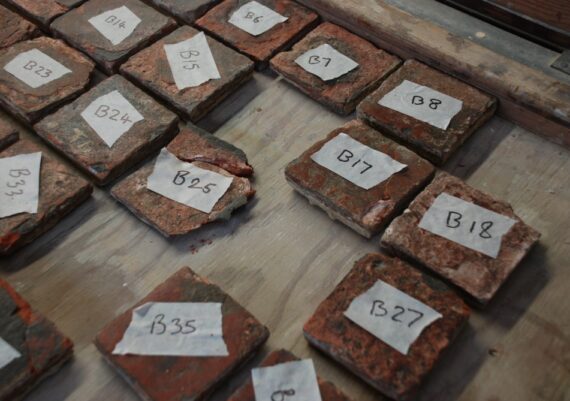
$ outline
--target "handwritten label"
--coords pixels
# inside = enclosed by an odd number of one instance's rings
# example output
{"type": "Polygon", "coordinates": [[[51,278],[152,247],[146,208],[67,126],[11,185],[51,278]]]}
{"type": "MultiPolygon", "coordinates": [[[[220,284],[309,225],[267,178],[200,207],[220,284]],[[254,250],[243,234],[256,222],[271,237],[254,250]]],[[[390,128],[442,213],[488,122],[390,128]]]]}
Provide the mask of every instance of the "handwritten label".
{"type": "Polygon", "coordinates": [[[233,182],[233,178],[222,175],[212,171],[203,169],[191,163],[181,161],[165,149],[163,149],[155,164],[154,170],[147,180],[147,188],[152,191],[182,204],[199,210],[205,213],[210,213],[218,201],[227,191],[233,182]]]}
{"type": "Polygon", "coordinates": [[[261,4],[256,1],[252,1],[242,6],[233,13],[229,20],[229,23],[254,36],[258,36],[266,32],[275,26],[288,20],[288,18],[261,4]]]}
{"type": "Polygon", "coordinates": [[[394,174],[408,167],[383,153],[369,147],[361,143],[344,133],[341,133],[328,142],[317,152],[310,157],[313,161],[337,174],[356,185],[367,190],[378,185],[389,178],[394,174]]]}
{"type": "Polygon", "coordinates": [[[6,71],[34,89],[40,87],[60,78],[65,75],[72,72],[71,70],[49,56],[37,49],[33,49],[19,54],[7,64],[3,67],[6,71]]]}
{"type": "Polygon", "coordinates": [[[420,222],[418,227],[496,259],[500,251],[503,236],[512,228],[517,221],[509,217],[494,212],[443,192],[435,200],[420,222]]]}
{"type": "Polygon", "coordinates": [[[210,356],[228,356],[229,352],[223,338],[222,303],[185,303],[149,302],[133,310],[131,323],[125,332],[122,339],[113,350],[114,355],[125,355],[129,354],[138,355],[189,356],[203,357],[210,356]]]}
{"type": "Polygon", "coordinates": [[[427,87],[412,82],[405,79],[401,84],[382,98],[378,103],[383,106],[394,110],[427,123],[443,130],[447,129],[454,116],[460,112],[463,106],[463,102],[457,99],[427,87]]]}
{"type": "Polygon", "coordinates": [[[182,90],[189,87],[197,87],[212,79],[221,79],[220,74],[204,33],[201,32],[192,38],[175,44],[164,45],[164,47],[175,83],[179,90],[182,90]]]}
{"type": "Polygon", "coordinates": [[[20,352],[19,352],[13,347],[0,337],[0,370],[6,366],[14,360],[22,356],[20,352]]]}
{"type": "Polygon", "coordinates": [[[268,367],[252,369],[252,377],[256,401],[322,401],[315,370],[312,360],[304,360],[300,361],[294,361],[268,367]]]}
{"type": "Polygon", "coordinates": [[[0,159],[0,218],[6,217],[21,213],[37,213],[39,200],[39,195],[40,173],[42,153],[37,151],[37,153],[25,154],[0,159]]]}
{"type": "Polygon", "coordinates": [[[379,280],[366,292],[355,298],[344,314],[348,318],[399,352],[406,355],[409,349],[425,328],[443,316],[430,307],[383,281],[379,280]]]}
{"type": "Polygon", "coordinates": [[[107,39],[115,46],[121,43],[133,33],[137,26],[141,23],[141,19],[126,6],[124,6],[104,12],[96,16],[89,19],[89,23],[94,27],[107,39]]]}
{"type": "Polygon", "coordinates": [[[118,91],[114,91],[95,99],[81,114],[82,117],[104,142],[110,147],[125,133],[130,130],[135,123],[145,119],[130,102],[118,91]]]}
{"type": "Polygon", "coordinates": [[[328,81],[336,79],[348,73],[357,68],[359,64],[350,58],[338,51],[333,47],[327,44],[323,44],[318,47],[308,51],[296,59],[295,62],[308,72],[317,76],[323,80],[328,81]]]}

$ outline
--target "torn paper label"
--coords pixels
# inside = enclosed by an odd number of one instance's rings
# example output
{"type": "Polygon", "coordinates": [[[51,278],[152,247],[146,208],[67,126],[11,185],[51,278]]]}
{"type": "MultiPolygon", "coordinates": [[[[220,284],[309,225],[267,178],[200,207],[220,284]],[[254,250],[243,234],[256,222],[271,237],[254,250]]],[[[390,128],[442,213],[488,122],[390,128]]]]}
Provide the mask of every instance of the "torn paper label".
{"type": "Polygon", "coordinates": [[[252,370],[252,379],[254,388],[255,400],[258,401],[322,401],[316,373],[312,360],[303,360],[284,363],[268,367],[258,368],[252,370]]]}
{"type": "Polygon", "coordinates": [[[220,79],[221,77],[214,58],[204,33],[200,32],[192,38],[175,44],[163,45],[175,83],[179,90],[191,87],[197,87],[212,79],[220,79]]]}
{"type": "Polygon", "coordinates": [[[115,46],[121,43],[133,33],[137,26],[141,23],[141,19],[126,6],[123,6],[118,8],[104,12],[88,20],[90,24],[94,27],[107,39],[115,46]]]}
{"type": "Polygon", "coordinates": [[[54,59],[37,49],[33,49],[19,54],[7,64],[3,67],[6,71],[20,80],[32,88],[38,88],[58,79],[72,71],[54,59]]]}
{"type": "Polygon", "coordinates": [[[333,47],[327,44],[323,44],[316,48],[310,50],[298,57],[295,61],[301,67],[308,72],[317,76],[323,80],[328,81],[336,79],[352,71],[360,65],[350,58],[338,51],[333,47]]]}
{"type": "Polygon", "coordinates": [[[229,19],[229,23],[246,32],[254,36],[258,36],[266,32],[275,26],[288,20],[288,18],[263,5],[256,1],[252,1],[245,4],[235,11],[229,19]]]}
{"type": "Polygon", "coordinates": [[[424,122],[441,129],[446,130],[454,116],[460,112],[464,103],[457,99],[427,87],[412,82],[405,79],[401,84],[386,95],[377,104],[389,108],[424,122]]]}
{"type": "Polygon", "coordinates": [[[110,147],[125,133],[130,130],[135,123],[145,119],[132,104],[118,91],[114,91],[96,99],[80,114],[87,123],[106,144],[110,147]]]}
{"type": "Polygon", "coordinates": [[[516,222],[513,218],[502,215],[446,193],[442,193],[437,197],[420,222],[419,227],[423,229],[493,258],[497,258],[501,248],[503,236],[509,232],[516,222]]]}
{"type": "Polygon", "coordinates": [[[193,356],[195,357],[224,356],[230,355],[223,337],[222,303],[149,302],[133,310],[131,322],[124,334],[122,339],[116,346],[112,353],[116,355],[128,355],[193,356]]]}
{"type": "Polygon", "coordinates": [[[229,189],[233,181],[233,177],[228,177],[210,170],[203,169],[191,163],[184,162],[180,160],[165,149],[163,149],[160,154],[155,163],[153,173],[148,177],[147,184],[148,189],[170,199],[206,213],[210,213],[219,200],[229,189]]]}
{"type": "Polygon", "coordinates": [[[442,317],[440,313],[409,295],[382,281],[378,280],[369,290],[355,298],[344,314],[349,319],[400,353],[407,355],[410,347],[427,327],[442,317]]]}
{"type": "Polygon", "coordinates": [[[378,185],[388,179],[393,175],[406,168],[407,166],[393,159],[389,156],[383,153],[369,147],[361,143],[344,133],[341,133],[328,142],[317,152],[310,157],[313,161],[337,174],[356,185],[367,190],[378,185]]]}
{"type": "Polygon", "coordinates": [[[39,200],[40,176],[42,153],[37,151],[37,153],[25,154],[4,158],[0,158],[0,218],[2,218],[22,213],[37,213],[39,200]]]}
{"type": "Polygon", "coordinates": [[[6,366],[14,360],[21,357],[21,354],[13,347],[0,337],[0,370],[6,366]]]}

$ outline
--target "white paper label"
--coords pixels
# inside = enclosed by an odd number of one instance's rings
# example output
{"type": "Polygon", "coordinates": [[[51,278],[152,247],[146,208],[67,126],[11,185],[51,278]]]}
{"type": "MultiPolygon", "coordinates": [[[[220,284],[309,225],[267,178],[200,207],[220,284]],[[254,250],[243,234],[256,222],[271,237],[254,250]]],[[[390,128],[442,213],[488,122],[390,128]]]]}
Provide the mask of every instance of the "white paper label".
{"type": "Polygon", "coordinates": [[[206,213],[210,213],[218,201],[227,191],[233,182],[233,178],[222,175],[215,172],[198,167],[191,163],[184,162],[180,160],[165,149],[163,149],[156,161],[153,173],[148,177],[147,184],[148,189],[170,199],[206,213]]]}
{"type": "Polygon", "coordinates": [[[500,251],[503,236],[512,228],[517,221],[509,217],[494,212],[443,192],[435,200],[420,222],[418,227],[496,259],[500,251]]]}
{"type": "Polygon", "coordinates": [[[358,63],[338,51],[333,47],[327,44],[323,44],[316,48],[310,50],[297,58],[295,62],[308,72],[313,74],[325,81],[334,80],[350,72],[358,67],[358,63]]]}
{"type": "Polygon", "coordinates": [[[266,32],[275,26],[288,20],[288,18],[261,4],[256,1],[251,1],[241,7],[233,13],[229,20],[229,23],[254,36],[258,36],[266,32]]]}
{"type": "Polygon", "coordinates": [[[125,133],[130,130],[135,123],[145,119],[130,102],[118,91],[114,91],[95,99],[81,114],[82,117],[104,142],[110,147],[125,133]]]}
{"type": "Polygon", "coordinates": [[[40,175],[42,152],[25,154],[4,158],[0,158],[0,218],[6,217],[21,213],[37,213],[39,200],[39,193],[40,175]]]}
{"type": "Polygon", "coordinates": [[[361,143],[342,132],[328,142],[317,152],[310,157],[313,161],[337,174],[356,185],[367,190],[378,185],[389,178],[394,174],[408,167],[383,153],[369,147],[361,143]]]}
{"type": "Polygon", "coordinates": [[[377,103],[383,106],[387,107],[441,129],[446,130],[454,116],[460,112],[464,103],[457,99],[427,87],[405,80],[401,84],[386,95],[377,103]]]}
{"type": "Polygon", "coordinates": [[[317,377],[312,360],[303,360],[301,361],[294,361],[268,367],[258,368],[252,370],[252,377],[256,401],[322,401],[318,384],[317,377]]]}
{"type": "Polygon", "coordinates": [[[426,327],[442,317],[442,315],[430,307],[385,282],[379,280],[366,292],[355,298],[345,313],[345,316],[399,352],[407,355],[410,347],[420,335],[426,327]]]}
{"type": "Polygon", "coordinates": [[[126,6],[124,6],[104,12],[96,16],[89,19],[89,23],[94,27],[107,39],[115,46],[121,43],[133,33],[137,26],[141,23],[141,19],[126,6]]]}
{"type": "Polygon", "coordinates": [[[4,70],[11,74],[32,88],[38,88],[60,78],[65,75],[72,72],[71,70],[49,56],[37,49],[33,49],[19,54],[7,64],[4,66],[4,70]]]}
{"type": "Polygon", "coordinates": [[[228,356],[229,352],[223,337],[222,303],[181,303],[149,302],[133,310],[131,322],[124,335],[113,351],[114,355],[124,355],[128,354],[139,355],[188,356],[200,357],[215,356],[228,356]]]}
{"type": "Polygon", "coordinates": [[[0,336],[0,370],[6,366],[14,360],[21,357],[21,354],[14,348],[4,340],[0,336]]]}
{"type": "Polygon", "coordinates": [[[177,87],[180,90],[190,87],[197,87],[212,79],[221,79],[220,74],[204,33],[201,32],[192,38],[175,44],[164,45],[165,52],[177,87]]]}

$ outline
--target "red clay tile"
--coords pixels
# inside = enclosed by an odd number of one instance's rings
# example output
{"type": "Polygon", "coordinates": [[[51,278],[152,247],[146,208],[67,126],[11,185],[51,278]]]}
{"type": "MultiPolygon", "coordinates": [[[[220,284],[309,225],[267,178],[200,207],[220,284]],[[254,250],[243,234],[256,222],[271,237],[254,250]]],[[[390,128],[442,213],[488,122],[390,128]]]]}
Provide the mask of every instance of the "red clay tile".
{"type": "Polygon", "coordinates": [[[28,18],[47,29],[52,20],[73,8],[86,0],[44,0],[40,1],[36,0],[5,0],[6,3],[28,18]]]}
{"type": "Polygon", "coordinates": [[[145,0],[149,3],[172,15],[176,18],[188,24],[192,24],[212,7],[221,0],[145,0]]]}
{"type": "Polygon", "coordinates": [[[150,302],[207,302],[222,303],[223,325],[224,338],[230,355],[226,357],[191,357],[169,356],[113,355],[112,353],[131,321],[133,307],[108,324],[97,336],[95,343],[106,359],[144,400],[163,401],[204,400],[209,393],[241,365],[253,356],[269,337],[269,331],[248,312],[217,286],[197,275],[187,267],[179,271],[155,289],[134,307],[150,302]]]}
{"type": "MultiPolygon", "coordinates": [[[[304,327],[305,336],[311,345],[319,349],[337,361],[379,391],[396,400],[408,400],[413,399],[418,390],[419,386],[468,320],[471,311],[456,294],[442,283],[415,269],[398,259],[390,258],[380,254],[368,254],[357,262],[354,267],[332,293],[319,307],[304,327]],[[401,353],[345,316],[345,312],[356,298],[370,290],[379,281],[386,283],[438,312],[442,316],[426,327],[412,344],[406,354],[401,353]]],[[[386,301],[378,310],[372,309],[381,326],[386,323],[381,319],[403,320],[405,325],[407,317],[401,313],[397,315],[392,313],[404,308],[397,306],[393,308],[390,302],[386,301]],[[376,313],[382,310],[387,313],[376,313]]]]}
{"type": "Polygon", "coordinates": [[[21,41],[33,39],[41,34],[38,27],[17,14],[2,6],[0,6],[0,26],[2,26],[2,30],[0,32],[0,50],[11,46],[21,41]]]}
{"type": "Polygon", "coordinates": [[[0,151],[6,148],[12,144],[18,141],[19,137],[18,131],[10,124],[4,120],[0,120],[0,151]]]}

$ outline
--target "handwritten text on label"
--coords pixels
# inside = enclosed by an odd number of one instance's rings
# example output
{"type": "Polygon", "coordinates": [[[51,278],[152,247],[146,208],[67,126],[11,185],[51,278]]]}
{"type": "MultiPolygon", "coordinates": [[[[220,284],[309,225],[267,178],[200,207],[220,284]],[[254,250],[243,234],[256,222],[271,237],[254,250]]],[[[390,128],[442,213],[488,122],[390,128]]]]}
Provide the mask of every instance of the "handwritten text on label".
{"type": "Polygon", "coordinates": [[[0,218],[6,217],[21,213],[37,213],[39,200],[39,190],[41,161],[42,155],[40,151],[36,153],[25,154],[4,158],[0,158],[0,218]]]}
{"type": "Polygon", "coordinates": [[[124,6],[104,12],[96,16],[89,19],[89,23],[93,26],[107,39],[115,46],[121,43],[133,33],[137,26],[141,23],[141,19],[126,6],[124,6]]]}
{"type": "Polygon", "coordinates": [[[314,366],[312,360],[302,360],[261,368],[252,369],[252,379],[254,387],[255,399],[258,401],[264,400],[271,401],[322,401],[314,366]]]}
{"type": "Polygon", "coordinates": [[[21,357],[20,353],[3,339],[0,336],[0,370],[6,366],[14,360],[21,357]]]}
{"type": "Polygon", "coordinates": [[[245,4],[235,11],[229,19],[229,23],[254,36],[258,36],[266,32],[278,24],[287,21],[288,18],[261,4],[256,1],[252,1],[246,4],[245,4]]]}
{"type": "Polygon", "coordinates": [[[358,67],[358,63],[338,51],[333,47],[327,44],[324,44],[308,51],[296,59],[295,62],[308,72],[317,76],[323,80],[328,81],[336,79],[350,72],[358,67]]]}
{"type": "Polygon", "coordinates": [[[71,70],[49,56],[37,49],[33,49],[19,54],[7,64],[4,66],[4,70],[11,74],[32,88],[38,88],[60,78],[65,75],[72,72],[71,70]]]}

